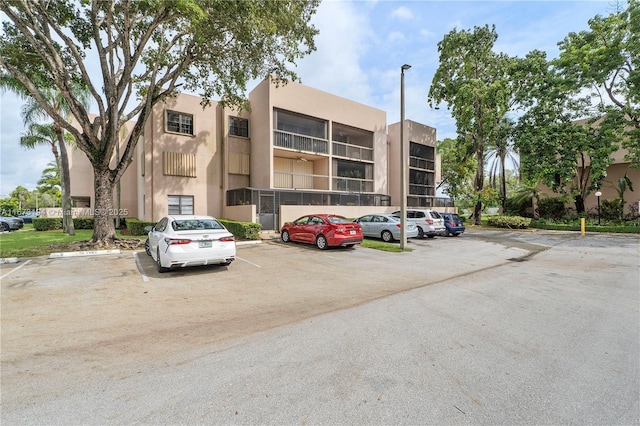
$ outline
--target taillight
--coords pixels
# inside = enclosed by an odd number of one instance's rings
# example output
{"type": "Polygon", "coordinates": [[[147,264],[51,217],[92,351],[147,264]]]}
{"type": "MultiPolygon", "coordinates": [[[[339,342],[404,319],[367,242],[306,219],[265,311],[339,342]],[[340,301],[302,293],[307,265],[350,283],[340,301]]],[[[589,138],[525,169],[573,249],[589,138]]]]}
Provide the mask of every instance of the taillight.
{"type": "Polygon", "coordinates": [[[433,225],[433,220],[431,219],[426,219],[426,220],[429,225],[433,225]]]}
{"type": "Polygon", "coordinates": [[[337,233],[345,233],[345,228],[343,227],[338,227],[336,230],[337,233]]]}
{"type": "Polygon", "coordinates": [[[401,228],[401,224],[399,223],[395,225],[399,228],[401,228]]]}
{"type": "Polygon", "coordinates": [[[219,239],[219,241],[224,242],[230,242],[234,241],[234,236],[227,236],[219,239]]]}
{"type": "Polygon", "coordinates": [[[455,222],[451,221],[449,223],[450,226],[456,226],[455,222]]]}
{"type": "Polygon", "coordinates": [[[190,244],[192,240],[188,239],[180,239],[164,238],[165,242],[169,245],[179,245],[190,244]]]}

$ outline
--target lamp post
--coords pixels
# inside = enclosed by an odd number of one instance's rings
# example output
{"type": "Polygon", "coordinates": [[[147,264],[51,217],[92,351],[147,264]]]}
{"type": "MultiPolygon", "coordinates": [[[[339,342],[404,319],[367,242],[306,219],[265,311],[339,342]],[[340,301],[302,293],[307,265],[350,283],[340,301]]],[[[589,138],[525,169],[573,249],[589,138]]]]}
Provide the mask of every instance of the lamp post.
{"type": "Polygon", "coordinates": [[[406,226],[407,222],[407,172],[405,146],[404,131],[405,124],[404,111],[405,100],[404,97],[404,71],[410,69],[410,65],[405,64],[401,66],[401,84],[400,133],[400,159],[401,165],[400,169],[401,175],[401,231],[400,248],[404,251],[407,244],[407,230],[406,226]]]}
{"type": "Polygon", "coordinates": [[[595,194],[597,198],[598,216],[598,226],[600,226],[601,215],[600,198],[602,194],[601,191],[597,191],[595,194]]]}

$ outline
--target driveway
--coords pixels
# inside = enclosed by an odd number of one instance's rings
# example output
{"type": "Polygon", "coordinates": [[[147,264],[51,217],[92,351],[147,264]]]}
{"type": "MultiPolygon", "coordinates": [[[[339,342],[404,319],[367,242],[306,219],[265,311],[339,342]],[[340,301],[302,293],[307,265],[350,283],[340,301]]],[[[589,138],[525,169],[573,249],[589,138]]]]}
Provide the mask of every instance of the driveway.
{"type": "Polygon", "coordinates": [[[307,423],[498,423],[565,422],[571,420],[638,421],[638,334],[638,240],[628,236],[580,236],[558,233],[469,232],[461,237],[411,241],[412,253],[393,254],[362,248],[320,251],[311,246],[273,242],[238,247],[238,260],[228,267],[207,266],[158,275],[150,258],[140,251],[91,258],[33,259],[2,267],[2,423],[307,423]],[[585,412],[600,418],[569,417],[578,404],[593,402],[595,390],[575,389],[546,410],[543,399],[562,390],[571,381],[556,374],[571,374],[578,386],[600,386],[618,401],[606,410],[586,407],[585,412]],[[606,358],[607,367],[589,378],[587,370],[606,358]],[[519,413],[503,411],[515,403],[521,404],[519,413]],[[567,349],[566,332],[573,338],[567,349]],[[572,363],[579,356],[583,366],[572,363]]]}

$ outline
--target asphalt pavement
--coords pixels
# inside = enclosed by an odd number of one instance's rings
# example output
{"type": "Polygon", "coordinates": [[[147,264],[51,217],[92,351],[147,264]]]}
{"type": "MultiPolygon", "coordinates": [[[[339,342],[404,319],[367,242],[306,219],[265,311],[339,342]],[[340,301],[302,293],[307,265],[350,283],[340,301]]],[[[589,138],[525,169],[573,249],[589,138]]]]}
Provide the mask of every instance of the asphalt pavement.
{"type": "MultiPolygon", "coordinates": [[[[350,252],[363,259],[371,253],[380,269],[365,276],[371,283],[414,278],[422,284],[247,335],[167,354],[161,366],[113,375],[109,380],[99,374],[49,398],[38,391],[38,379],[33,379],[32,399],[5,398],[4,367],[2,389],[2,424],[221,424],[414,425],[419,424],[640,425],[640,244],[637,236],[608,234],[579,235],[575,233],[470,231],[461,237],[411,242],[416,249],[411,255],[382,254],[364,249],[328,252],[345,268],[337,284],[346,287],[357,277],[347,269],[350,252]],[[429,275],[420,267],[420,260],[437,274],[429,275]],[[404,269],[393,273],[394,263],[404,269]]],[[[306,246],[286,245],[274,240],[261,247],[239,248],[238,256],[259,267],[258,252],[290,256],[294,253],[318,258],[320,252],[306,246]]],[[[192,282],[207,274],[179,274],[192,282]]],[[[144,261],[138,269],[154,280],[144,261]]],[[[254,266],[258,275],[266,271],[254,266]]]]}

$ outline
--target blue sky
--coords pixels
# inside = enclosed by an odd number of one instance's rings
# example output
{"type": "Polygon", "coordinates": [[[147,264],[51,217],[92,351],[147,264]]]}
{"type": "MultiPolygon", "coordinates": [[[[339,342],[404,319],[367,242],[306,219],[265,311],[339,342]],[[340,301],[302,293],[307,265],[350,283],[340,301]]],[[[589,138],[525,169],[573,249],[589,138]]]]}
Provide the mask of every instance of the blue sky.
{"type": "MultiPolygon", "coordinates": [[[[437,138],[455,137],[455,124],[446,109],[434,110],[429,108],[426,101],[431,82],[438,65],[437,43],[452,29],[469,30],[476,26],[495,25],[498,36],[495,51],[522,57],[533,49],[544,50],[550,59],[558,55],[557,44],[571,32],[578,32],[588,28],[588,20],[597,15],[609,15],[614,8],[611,1],[437,1],[433,0],[399,1],[359,1],[325,0],[320,6],[313,22],[320,32],[316,39],[317,51],[297,63],[297,72],[303,84],[369,105],[387,112],[388,124],[400,121],[400,67],[406,63],[413,67],[405,73],[405,118],[437,128],[437,138]]],[[[9,93],[3,93],[0,104],[0,196],[5,197],[19,185],[31,190],[35,188],[43,170],[53,158],[50,148],[45,147],[34,150],[25,150],[19,146],[20,134],[25,130],[20,117],[21,100],[9,93]]]]}

